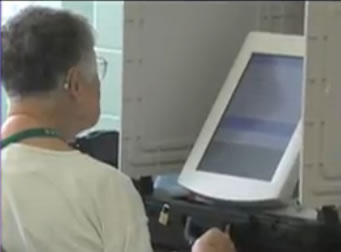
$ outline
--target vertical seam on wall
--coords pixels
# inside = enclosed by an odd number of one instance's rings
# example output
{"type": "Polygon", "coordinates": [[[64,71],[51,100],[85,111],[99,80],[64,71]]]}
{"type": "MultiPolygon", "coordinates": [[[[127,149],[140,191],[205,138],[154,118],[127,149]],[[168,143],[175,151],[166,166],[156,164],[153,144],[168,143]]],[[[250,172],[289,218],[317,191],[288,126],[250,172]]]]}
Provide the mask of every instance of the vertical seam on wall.
{"type": "Polygon", "coordinates": [[[93,14],[93,25],[97,31],[98,26],[97,28],[97,1],[94,1],[93,4],[93,12],[92,10],[93,14]]]}

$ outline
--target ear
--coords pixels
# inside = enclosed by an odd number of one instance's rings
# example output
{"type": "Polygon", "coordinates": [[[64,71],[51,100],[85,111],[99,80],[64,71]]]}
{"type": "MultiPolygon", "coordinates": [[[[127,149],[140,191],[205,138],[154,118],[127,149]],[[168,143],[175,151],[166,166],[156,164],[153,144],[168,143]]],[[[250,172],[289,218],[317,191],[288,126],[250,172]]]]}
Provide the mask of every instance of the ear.
{"type": "Polygon", "coordinates": [[[73,66],[75,67],[70,68],[67,74],[66,78],[66,82],[64,86],[64,87],[71,97],[77,100],[79,96],[81,87],[81,74],[79,69],[77,66],[73,66]]]}

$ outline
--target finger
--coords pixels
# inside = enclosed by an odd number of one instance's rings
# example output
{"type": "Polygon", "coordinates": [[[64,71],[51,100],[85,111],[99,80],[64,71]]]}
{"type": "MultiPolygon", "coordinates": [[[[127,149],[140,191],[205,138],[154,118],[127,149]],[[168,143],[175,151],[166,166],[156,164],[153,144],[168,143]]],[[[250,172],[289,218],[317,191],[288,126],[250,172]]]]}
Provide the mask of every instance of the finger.
{"type": "Polygon", "coordinates": [[[232,241],[229,235],[223,232],[216,228],[211,228],[213,229],[208,230],[203,236],[199,238],[198,242],[207,244],[208,245],[217,246],[221,246],[230,247],[230,245],[232,242],[232,241]]]}
{"type": "Polygon", "coordinates": [[[225,226],[224,231],[225,233],[230,234],[230,232],[231,226],[229,224],[225,226]]]}

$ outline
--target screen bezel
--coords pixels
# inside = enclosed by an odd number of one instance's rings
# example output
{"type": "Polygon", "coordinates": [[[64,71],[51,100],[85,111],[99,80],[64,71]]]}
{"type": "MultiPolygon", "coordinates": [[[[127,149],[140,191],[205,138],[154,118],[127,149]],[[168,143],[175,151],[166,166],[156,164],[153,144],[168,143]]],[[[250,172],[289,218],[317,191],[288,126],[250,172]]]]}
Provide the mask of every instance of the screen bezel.
{"type": "Polygon", "coordinates": [[[304,58],[305,48],[304,36],[265,33],[261,32],[252,32],[248,36],[240,52],[225,81],[213,107],[186,162],[179,179],[179,183],[190,190],[204,196],[221,200],[250,202],[279,200],[284,197],[289,186],[295,186],[293,180],[298,179],[298,167],[294,165],[297,161],[301,144],[301,120],[298,124],[280,161],[271,181],[267,181],[248,178],[244,178],[230,175],[218,174],[197,170],[200,163],[224,113],[237,86],[253,54],[259,53],[261,54],[298,57],[304,58]]]}

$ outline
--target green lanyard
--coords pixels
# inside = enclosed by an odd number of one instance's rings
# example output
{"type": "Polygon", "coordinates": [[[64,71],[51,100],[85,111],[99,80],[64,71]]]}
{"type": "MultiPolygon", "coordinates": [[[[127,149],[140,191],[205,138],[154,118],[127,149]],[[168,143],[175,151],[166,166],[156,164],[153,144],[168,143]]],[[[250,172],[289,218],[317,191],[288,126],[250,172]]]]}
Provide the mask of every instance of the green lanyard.
{"type": "Polygon", "coordinates": [[[2,140],[1,143],[1,149],[3,149],[9,145],[10,144],[19,142],[26,139],[33,138],[41,137],[52,138],[58,138],[62,139],[61,137],[56,130],[48,128],[35,128],[31,129],[28,129],[17,133],[9,137],[2,140]]]}

